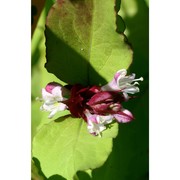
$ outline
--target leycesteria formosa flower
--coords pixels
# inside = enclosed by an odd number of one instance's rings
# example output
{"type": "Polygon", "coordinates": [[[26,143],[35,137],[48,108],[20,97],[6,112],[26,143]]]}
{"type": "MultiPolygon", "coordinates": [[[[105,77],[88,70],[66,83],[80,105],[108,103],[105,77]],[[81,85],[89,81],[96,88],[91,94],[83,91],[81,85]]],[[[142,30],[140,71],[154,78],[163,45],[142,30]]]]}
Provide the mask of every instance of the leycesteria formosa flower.
{"type": "Polygon", "coordinates": [[[114,119],[121,123],[125,123],[131,121],[133,118],[133,116],[130,111],[124,109],[117,114],[100,115],[96,114],[92,114],[87,110],[86,109],[85,113],[87,120],[87,124],[88,124],[87,128],[90,134],[97,135],[101,136],[101,132],[106,129],[106,127],[105,125],[112,123],[112,122],[114,119]]]}
{"type": "Polygon", "coordinates": [[[88,124],[87,128],[90,134],[97,135],[101,136],[101,132],[106,129],[106,126],[104,125],[109,124],[111,123],[113,119],[112,115],[103,116],[103,115],[92,114],[88,111],[90,110],[86,110],[84,113],[85,113],[87,120],[87,124],[88,124]]]}
{"type": "Polygon", "coordinates": [[[42,99],[39,99],[44,102],[40,109],[50,112],[49,118],[53,117],[56,112],[68,109],[71,113],[72,116],[79,118],[83,118],[87,124],[87,128],[90,134],[97,135],[101,136],[101,132],[105,130],[107,125],[113,122],[114,120],[120,123],[125,123],[130,122],[134,118],[132,114],[129,110],[123,108],[122,103],[126,102],[130,98],[128,94],[134,94],[139,92],[139,88],[135,85],[139,85],[137,81],[142,81],[144,78],[135,79],[135,74],[130,75],[126,77],[127,71],[124,69],[117,71],[112,81],[107,84],[103,86],[89,86],[85,87],[79,84],[76,84],[72,86],[68,86],[66,88],[59,84],[54,82],[48,84],[42,91],[42,99]]]}
{"type": "Polygon", "coordinates": [[[143,77],[139,78],[140,79],[135,79],[135,75],[134,73],[128,76],[126,76],[127,72],[125,69],[124,69],[117,71],[112,81],[107,84],[107,85],[101,87],[102,91],[118,91],[122,92],[126,100],[130,99],[129,98],[128,93],[130,94],[134,94],[138,92],[139,92],[139,88],[136,85],[140,84],[136,81],[143,81],[143,77]]]}
{"type": "Polygon", "coordinates": [[[67,98],[69,95],[70,91],[61,85],[55,82],[50,82],[52,83],[47,84],[45,88],[42,89],[42,98],[36,98],[44,103],[43,104],[40,108],[42,111],[46,111],[50,112],[48,118],[52,118],[58,111],[63,111],[67,109],[67,105],[62,102],[68,99],[67,98]]]}

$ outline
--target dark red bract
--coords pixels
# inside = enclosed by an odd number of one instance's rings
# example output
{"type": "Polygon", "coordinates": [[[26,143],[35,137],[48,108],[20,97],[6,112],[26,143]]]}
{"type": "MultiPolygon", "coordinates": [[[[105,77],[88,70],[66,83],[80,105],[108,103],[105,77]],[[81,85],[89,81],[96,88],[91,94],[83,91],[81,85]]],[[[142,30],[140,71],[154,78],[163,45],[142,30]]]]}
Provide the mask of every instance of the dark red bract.
{"type": "Polygon", "coordinates": [[[100,92],[100,88],[99,86],[85,87],[81,86],[83,85],[74,85],[71,89],[71,95],[69,99],[66,103],[69,108],[70,111],[73,116],[77,117],[81,117],[86,120],[86,116],[84,114],[85,109],[89,108],[88,107],[87,104],[86,104],[91,97],[98,92],[100,92]]]}
{"type": "Polygon", "coordinates": [[[124,99],[121,94],[120,94],[116,92],[101,91],[103,92],[99,92],[93,96],[91,98],[87,103],[93,111],[93,113],[101,115],[112,114],[116,113],[121,110],[122,107],[121,104],[124,100],[124,99]]]}
{"type": "Polygon", "coordinates": [[[84,87],[81,85],[73,85],[71,89],[71,95],[69,99],[68,99],[66,103],[72,115],[76,117],[81,117],[86,121],[87,119],[85,118],[87,118],[84,113],[85,110],[89,110],[90,113],[95,114],[103,115],[110,114],[114,114],[121,110],[122,107],[121,104],[124,100],[123,96],[120,93],[116,92],[101,91],[101,87],[99,86],[84,87]]]}

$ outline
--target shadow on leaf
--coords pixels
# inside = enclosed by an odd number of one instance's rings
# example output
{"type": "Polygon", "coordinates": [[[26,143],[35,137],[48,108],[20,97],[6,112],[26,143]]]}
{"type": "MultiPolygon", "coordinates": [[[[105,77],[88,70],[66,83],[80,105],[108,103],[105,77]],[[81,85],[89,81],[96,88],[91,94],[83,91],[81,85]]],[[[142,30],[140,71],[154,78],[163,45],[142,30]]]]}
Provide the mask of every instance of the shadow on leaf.
{"type": "Polygon", "coordinates": [[[88,173],[87,173],[83,171],[78,171],[77,174],[79,180],[91,180],[91,178],[88,173]]]}
{"type": "Polygon", "coordinates": [[[66,179],[59,175],[54,175],[50,177],[46,180],[66,180],[66,179]]]}
{"type": "Polygon", "coordinates": [[[53,121],[58,123],[61,122],[63,122],[65,120],[69,117],[71,117],[71,115],[65,115],[65,116],[57,118],[57,119],[53,121]]]}
{"type": "Polygon", "coordinates": [[[93,85],[105,84],[107,83],[105,79],[101,76],[99,74],[91,65],[89,62],[73,49],[65,42],[59,38],[47,27],[45,32],[46,36],[46,47],[48,47],[48,51],[46,48],[46,54],[47,62],[45,66],[48,71],[48,72],[52,73],[58,77],[61,80],[69,84],[74,85],[72,84],[93,85]]]}
{"type": "MultiPolygon", "coordinates": [[[[36,167],[38,171],[39,172],[37,172],[39,176],[40,176],[44,179],[46,179],[46,177],[42,171],[41,166],[39,160],[35,157],[32,158],[32,159],[34,163],[34,164],[36,167]]],[[[33,169],[32,168],[32,170],[33,170],[33,169]]]]}
{"type": "Polygon", "coordinates": [[[33,40],[34,42],[32,43],[32,47],[31,51],[32,49],[31,65],[32,68],[31,69],[37,65],[40,60],[41,55],[43,50],[44,49],[39,46],[43,43],[44,39],[44,35],[45,25],[44,23],[47,15],[50,8],[53,4],[53,1],[52,0],[46,1],[43,9],[41,13],[41,16],[39,17],[37,26],[35,30],[35,33],[33,35],[33,40]]]}
{"type": "Polygon", "coordinates": [[[36,157],[33,157],[32,159],[36,168],[37,169],[32,168],[32,175],[31,180],[66,180],[65,178],[61,176],[56,174],[57,175],[53,175],[48,178],[46,177],[42,171],[41,167],[40,162],[36,157]]]}

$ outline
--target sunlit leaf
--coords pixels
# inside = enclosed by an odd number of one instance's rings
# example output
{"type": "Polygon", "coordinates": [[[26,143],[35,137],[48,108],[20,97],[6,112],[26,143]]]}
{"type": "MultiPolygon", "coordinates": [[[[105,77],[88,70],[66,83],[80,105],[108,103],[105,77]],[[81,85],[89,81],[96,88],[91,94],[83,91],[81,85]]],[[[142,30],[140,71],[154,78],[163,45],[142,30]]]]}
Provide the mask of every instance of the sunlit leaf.
{"type": "Polygon", "coordinates": [[[87,124],[81,119],[76,119],[71,117],[65,116],[54,121],[48,124],[43,126],[34,138],[33,143],[33,156],[37,158],[41,163],[41,167],[44,174],[48,177],[54,174],[58,174],[62,176],[67,179],[71,179],[75,175],[77,171],[82,170],[93,169],[100,166],[104,163],[111,151],[112,147],[112,138],[116,137],[118,130],[118,124],[116,123],[112,124],[112,126],[108,131],[104,131],[101,138],[89,134],[87,130],[87,124]]]}

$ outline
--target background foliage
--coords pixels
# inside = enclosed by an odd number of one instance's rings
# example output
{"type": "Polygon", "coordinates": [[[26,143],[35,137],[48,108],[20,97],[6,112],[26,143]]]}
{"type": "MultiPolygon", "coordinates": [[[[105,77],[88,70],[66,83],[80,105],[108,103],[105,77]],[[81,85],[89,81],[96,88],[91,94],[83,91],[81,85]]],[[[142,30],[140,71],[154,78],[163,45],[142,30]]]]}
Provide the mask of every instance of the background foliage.
{"type": "MultiPolygon", "coordinates": [[[[148,45],[149,41],[148,36],[149,35],[148,28],[148,1],[138,0],[122,0],[119,4],[121,4],[121,8],[119,12],[118,23],[120,24],[118,32],[124,32],[126,35],[134,51],[133,62],[129,69],[130,72],[135,72],[138,77],[143,76],[145,80],[142,82],[140,87],[141,91],[138,95],[138,98],[131,100],[126,107],[132,111],[136,119],[132,123],[119,125],[119,135],[114,139],[112,152],[103,166],[93,170],[83,171],[79,171],[74,177],[74,179],[99,179],[142,180],[148,179],[148,133],[148,71],[149,49],[148,45]]],[[[45,44],[44,29],[45,19],[50,8],[54,1],[48,0],[46,2],[32,37],[32,139],[43,126],[44,124],[48,124],[51,120],[47,119],[47,113],[43,113],[39,111],[40,103],[35,101],[35,97],[40,97],[40,91],[49,81],[56,81],[64,84],[52,74],[48,73],[44,67],[46,61],[45,54],[45,44]]],[[[38,159],[34,159],[32,164],[33,178],[36,179],[40,177],[43,179],[47,179],[47,178],[41,170],[41,163],[38,159]]],[[[57,174],[53,174],[48,179],[63,179],[65,178],[57,174]]],[[[58,118],[60,114],[58,114],[52,119],[54,120],[58,118]]],[[[69,113],[64,111],[61,115],[67,115],[69,113]]]]}

